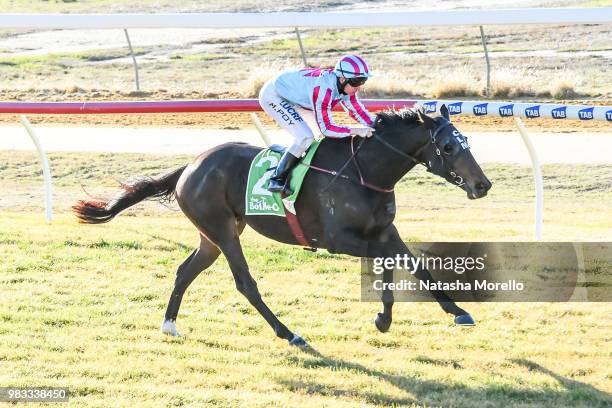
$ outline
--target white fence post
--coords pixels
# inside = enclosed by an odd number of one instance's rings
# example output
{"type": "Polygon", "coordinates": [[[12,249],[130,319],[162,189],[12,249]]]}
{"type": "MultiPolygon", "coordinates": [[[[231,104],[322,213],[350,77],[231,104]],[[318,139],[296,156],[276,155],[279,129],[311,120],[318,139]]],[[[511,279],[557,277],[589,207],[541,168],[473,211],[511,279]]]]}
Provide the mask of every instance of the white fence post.
{"type": "Polygon", "coordinates": [[[301,54],[302,59],[305,67],[308,67],[308,63],[307,62],[303,45],[298,27],[295,27],[295,30],[299,46],[301,54]]]}
{"type": "Polygon", "coordinates": [[[20,115],[21,122],[27,131],[37,150],[42,165],[44,182],[45,194],[46,218],[48,222],[51,222],[53,217],[52,181],[52,178],[49,164],[44,150],[29,121],[25,115],[20,115]]]}
{"type": "Polygon", "coordinates": [[[127,41],[130,53],[133,62],[134,72],[135,70],[135,75],[136,91],[140,91],[138,66],[133,49],[131,43],[127,29],[124,29],[125,36],[127,41]]]}
{"type": "Polygon", "coordinates": [[[514,117],[515,121],[531,159],[532,166],[535,185],[535,194],[536,198],[535,207],[535,240],[541,240],[542,236],[543,216],[543,179],[540,164],[533,144],[522,121],[519,117],[514,117]]]}
{"type": "Polygon", "coordinates": [[[271,144],[271,141],[268,136],[263,127],[256,113],[252,112],[251,115],[252,120],[258,132],[264,141],[264,142],[268,148],[271,144]]]}
{"type": "Polygon", "coordinates": [[[483,26],[480,26],[480,30],[481,38],[484,50],[486,63],[486,96],[489,97],[491,96],[490,72],[490,64],[487,46],[486,43],[486,38],[484,33],[483,26]]]}

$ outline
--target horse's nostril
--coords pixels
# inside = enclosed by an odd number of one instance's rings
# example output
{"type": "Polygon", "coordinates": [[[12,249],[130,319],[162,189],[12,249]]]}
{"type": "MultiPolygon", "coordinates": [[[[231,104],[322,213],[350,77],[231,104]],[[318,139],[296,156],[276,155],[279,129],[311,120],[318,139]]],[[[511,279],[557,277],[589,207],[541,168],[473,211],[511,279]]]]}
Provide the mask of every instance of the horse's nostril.
{"type": "Polygon", "coordinates": [[[485,186],[483,182],[477,182],[475,186],[477,190],[484,190],[485,188],[485,186]]]}

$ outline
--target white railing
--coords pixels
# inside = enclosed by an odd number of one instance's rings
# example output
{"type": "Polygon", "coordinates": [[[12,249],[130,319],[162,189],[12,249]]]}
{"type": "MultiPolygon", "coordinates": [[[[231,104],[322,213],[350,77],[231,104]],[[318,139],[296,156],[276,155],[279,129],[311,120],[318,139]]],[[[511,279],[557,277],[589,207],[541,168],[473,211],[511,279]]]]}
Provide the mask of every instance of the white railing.
{"type": "Polygon", "coordinates": [[[526,119],[544,118],[557,120],[606,121],[612,122],[612,106],[577,105],[573,104],[547,104],[535,102],[524,103],[492,101],[469,101],[447,100],[417,100],[416,102],[424,107],[426,112],[437,112],[442,103],[447,106],[451,115],[507,117],[528,118],[526,119]]]}
{"type": "Polygon", "coordinates": [[[503,25],[526,24],[581,24],[608,23],[612,22],[612,7],[602,8],[539,8],[480,10],[456,10],[400,12],[322,12],[242,13],[213,13],[107,14],[0,14],[0,28],[31,28],[96,29],[152,28],[222,28],[239,27],[252,28],[305,27],[328,28],[361,27],[431,26],[440,25],[503,25]]]}
{"type": "MultiPolygon", "coordinates": [[[[533,119],[540,118],[559,120],[605,121],[612,122],[612,106],[579,105],[569,104],[547,104],[535,102],[523,103],[496,101],[422,100],[363,99],[365,106],[371,111],[378,111],[390,108],[399,109],[416,105],[421,105],[427,113],[437,113],[439,108],[443,103],[447,106],[451,115],[509,117],[533,119]]],[[[253,112],[262,110],[257,99],[226,99],[219,100],[145,101],[71,102],[0,102],[0,113],[25,114],[101,114],[124,113],[159,113],[182,112],[253,112]]],[[[339,106],[334,110],[343,111],[339,106]]]]}

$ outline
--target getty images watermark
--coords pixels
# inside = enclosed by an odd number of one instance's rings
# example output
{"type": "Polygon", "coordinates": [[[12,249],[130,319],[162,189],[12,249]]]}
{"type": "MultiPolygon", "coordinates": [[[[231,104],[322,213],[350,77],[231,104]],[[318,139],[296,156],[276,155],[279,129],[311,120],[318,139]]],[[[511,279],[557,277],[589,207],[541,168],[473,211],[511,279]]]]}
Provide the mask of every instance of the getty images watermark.
{"type": "Polygon", "coordinates": [[[390,257],[362,258],[362,301],[380,301],[383,291],[392,291],[396,301],[434,301],[431,291],[443,291],[456,301],[612,301],[612,245],[608,243],[562,243],[515,242],[511,243],[406,243],[411,254],[400,254],[390,257]],[[431,279],[424,279],[423,269],[430,273],[431,279]]]}
{"type": "Polygon", "coordinates": [[[405,271],[413,275],[420,269],[450,272],[460,275],[474,271],[482,272],[486,269],[485,261],[487,257],[487,253],[477,257],[453,257],[427,256],[422,252],[420,256],[398,255],[394,257],[383,257],[373,258],[372,272],[381,278],[373,280],[373,288],[378,291],[387,290],[442,290],[446,291],[467,290],[487,290],[491,291],[506,290],[519,291],[524,289],[525,283],[511,279],[506,282],[491,282],[484,279],[474,279],[473,282],[457,279],[451,282],[440,280],[413,280],[403,279],[399,281],[384,282],[382,275],[386,269],[405,271]]]}

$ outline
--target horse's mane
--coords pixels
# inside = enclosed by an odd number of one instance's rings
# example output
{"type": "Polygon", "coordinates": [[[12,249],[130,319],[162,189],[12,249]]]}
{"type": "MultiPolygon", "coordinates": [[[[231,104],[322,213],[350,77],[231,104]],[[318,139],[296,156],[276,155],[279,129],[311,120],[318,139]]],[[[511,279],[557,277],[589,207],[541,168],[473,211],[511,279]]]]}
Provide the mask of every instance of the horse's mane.
{"type": "Polygon", "coordinates": [[[381,131],[387,128],[391,128],[401,124],[412,124],[416,125],[420,123],[418,114],[416,109],[405,109],[397,110],[391,109],[385,111],[379,112],[376,116],[375,123],[374,127],[376,131],[381,131]]]}

